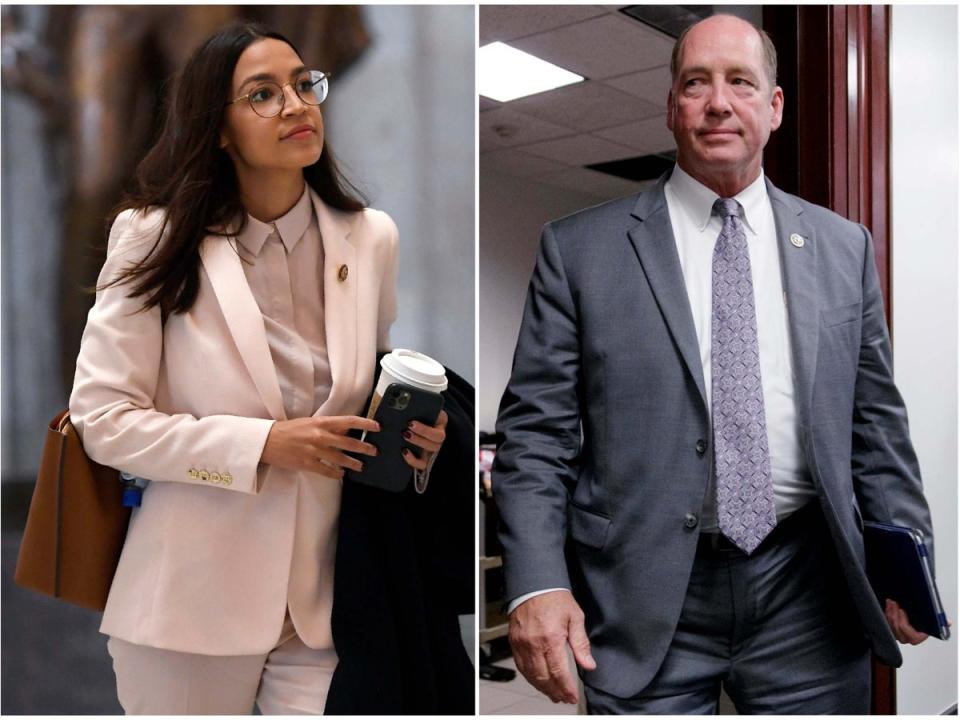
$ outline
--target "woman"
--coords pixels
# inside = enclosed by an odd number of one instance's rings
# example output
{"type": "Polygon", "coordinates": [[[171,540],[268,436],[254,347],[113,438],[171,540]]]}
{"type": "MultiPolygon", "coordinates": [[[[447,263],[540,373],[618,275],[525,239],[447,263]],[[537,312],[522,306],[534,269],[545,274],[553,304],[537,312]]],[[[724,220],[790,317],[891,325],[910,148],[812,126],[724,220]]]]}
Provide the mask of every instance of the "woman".
{"type": "MultiPolygon", "coordinates": [[[[375,444],[348,437],[349,430],[377,431],[376,422],[357,416],[371,391],[376,349],[386,347],[395,311],[397,228],[386,214],[365,208],[343,181],[324,142],[320,105],[329,85],[325,74],[307,69],[290,42],[251,24],[224,29],[199,48],[186,64],[160,139],[138,169],[136,187],[113,222],[96,301],[85,328],[70,405],[71,416],[91,459],[150,480],[133,515],[101,625],[114,663],[120,701],[127,713],[250,713],[255,699],[264,714],[321,713],[336,660],[330,630],[336,527],[344,469],[361,470],[361,457],[376,454],[375,444]]],[[[422,455],[404,454],[409,467],[422,471],[444,440],[445,414],[434,428],[415,423],[405,434],[422,455]]]]}

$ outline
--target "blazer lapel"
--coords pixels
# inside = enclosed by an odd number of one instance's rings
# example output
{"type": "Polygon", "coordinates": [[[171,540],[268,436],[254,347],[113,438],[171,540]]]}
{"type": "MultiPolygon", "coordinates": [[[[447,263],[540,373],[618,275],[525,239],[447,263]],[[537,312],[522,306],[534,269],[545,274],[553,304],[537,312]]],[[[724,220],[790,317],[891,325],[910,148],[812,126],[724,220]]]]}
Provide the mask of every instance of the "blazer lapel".
{"type": "Polygon", "coordinates": [[[236,247],[236,239],[217,236],[209,236],[202,242],[200,250],[201,259],[229,329],[245,365],[266,408],[272,418],[280,420],[286,419],[281,391],[266,336],[262,315],[247,282],[236,247]]]}
{"type": "Polygon", "coordinates": [[[692,313],[679,259],[664,192],[668,173],[661,177],[656,187],[651,191],[640,195],[632,213],[641,222],[628,233],[653,293],[681,355],[699,392],[705,412],[707,408],[703,371],[692,313]]]}
{"type": "Polygon", "coordinates": [[[329,397],[314,414],[322,414],[331,409],[336,411],[351,394],[357,374],[358,312],[357,303],[359,282],[365,281],[362,275],[371,269],[358,267],[356,249],[348,240],[351,230],[350,218],[347,214],[328,207],[311,188],[310,191],[322,238],[324,257],[324,317],[328,359],[333,380],[329,397]]]}
{"type": "Polygon", "coordinates": [[[802,206],[791,196],[779,190],[767,179],[767,187],[775,220],[778,250],[781,262],[794,367],[799,414],[804,424],[809,424],[809,417],[818,346],[820,308],[818,298],[817,238],[814,229],[802,216],[802,206]]]}

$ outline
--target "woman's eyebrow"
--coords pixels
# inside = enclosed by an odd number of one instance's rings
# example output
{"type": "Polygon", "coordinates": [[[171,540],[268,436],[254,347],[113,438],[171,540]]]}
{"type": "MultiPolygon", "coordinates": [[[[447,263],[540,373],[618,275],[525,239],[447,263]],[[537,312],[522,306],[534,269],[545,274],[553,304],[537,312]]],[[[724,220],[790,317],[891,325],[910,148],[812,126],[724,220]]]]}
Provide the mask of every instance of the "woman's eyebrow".
{"type": "MultiPolygon", "coordinates": [[[[250,76],[243,81],[237,91],[242,91],[245,86],[251,82],[268,81],[277,82],[276,76],[269,72],[265,72],[250,76]]],[[[289,77],[293,78],[303,72],[306,68],[302,64],[291,70],[289,77]]]]}

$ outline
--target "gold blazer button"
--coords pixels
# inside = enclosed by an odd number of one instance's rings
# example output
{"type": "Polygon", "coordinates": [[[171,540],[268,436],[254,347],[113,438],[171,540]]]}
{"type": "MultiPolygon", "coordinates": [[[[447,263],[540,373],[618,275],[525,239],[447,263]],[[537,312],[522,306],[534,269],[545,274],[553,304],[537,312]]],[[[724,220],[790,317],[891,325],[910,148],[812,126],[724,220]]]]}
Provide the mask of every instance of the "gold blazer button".
{"type": "Polygon", "coordinates": [[[210,478],[209,472],[205,470],[201,470],[199,474],[200,480],[204,482],[208,482],[210,478]]]}
{"type": "Polygon", "coordinates": [[[192,468],[187,471],[188,476],[192,479],[194,480],[198,479],[199,474],[197,470],[194,468],[192,468]]]}
{"type": "Polygon", "coordinates": [[[339,267],[337,276],[339,281],[342,282],[346,281],[348,274],[348,267],[345,263],[339,267]]]}
{"type": "Polygon", "coordinates": [[[221,477],[219,473],[215,472],[214,472],[210,474],[210,478],[211,482],[219,484],[221,481],[221,477]]]}

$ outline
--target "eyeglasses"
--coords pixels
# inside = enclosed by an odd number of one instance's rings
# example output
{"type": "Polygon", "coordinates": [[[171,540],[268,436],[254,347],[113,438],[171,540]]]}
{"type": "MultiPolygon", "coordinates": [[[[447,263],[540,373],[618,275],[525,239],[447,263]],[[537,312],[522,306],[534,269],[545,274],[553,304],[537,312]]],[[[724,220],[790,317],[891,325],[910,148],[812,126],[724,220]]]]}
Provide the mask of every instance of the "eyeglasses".
{"type": "Polygon", "coordinates": [[[260,82],[250,93],[233,99],[227,105],[246,99],[255,113],[263,118],[271,118],[280,114],[285,104],[286,96],[284,89],[287,85],[291,86],[298,97],[305,105],[318,106],[324,101],[328,94],[330,73],[314,70],[302,72],[293,82],[282,85],[269,81],[260,82]]]}

